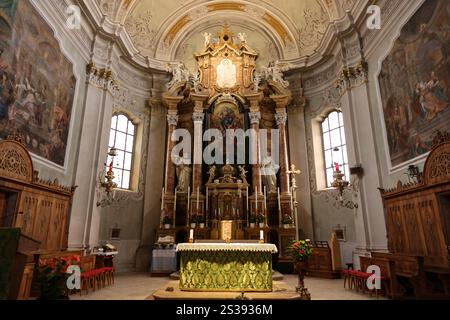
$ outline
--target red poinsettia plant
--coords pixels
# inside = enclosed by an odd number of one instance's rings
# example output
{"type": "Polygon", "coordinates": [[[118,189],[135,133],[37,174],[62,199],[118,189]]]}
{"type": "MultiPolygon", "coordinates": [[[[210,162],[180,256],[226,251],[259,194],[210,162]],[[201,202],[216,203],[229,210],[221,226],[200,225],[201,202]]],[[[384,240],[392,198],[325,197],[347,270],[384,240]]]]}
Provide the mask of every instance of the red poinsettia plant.
{"type": "Polygon", "coordinates": [[[39,300],[49,300],[68,299],[68,291],[66,283],[68,277],[67,270],[68,266],[73,265],[79,265],[80,261],[80,257],[76,255],[71,255],[71,256],[48,258],[50,259],[40,259],[39,261],[38,274],[37,274],[40,285],[40,293],[39,300]]]}
{"type": "Polygon", "coordinates": [[[311,256],[313,253],[313,247],[311,242],[308,238],[307,240],[297,240],[292,243],[288,248],[289,252],[293,259],[297,262],[303,262],[308,261],[311,256]]]}

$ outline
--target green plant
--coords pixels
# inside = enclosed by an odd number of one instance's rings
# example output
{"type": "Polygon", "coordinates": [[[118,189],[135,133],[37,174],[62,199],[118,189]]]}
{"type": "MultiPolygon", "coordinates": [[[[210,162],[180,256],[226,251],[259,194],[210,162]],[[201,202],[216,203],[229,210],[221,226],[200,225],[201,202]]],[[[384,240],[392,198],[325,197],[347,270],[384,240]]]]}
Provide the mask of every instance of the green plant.
{"type": "Polygon", "coordinates": [[[205,217],[204,219],[203,215],[197,215],[195,220],[193,220],[200,224],[201,223],[205,223],[205,217]]]}
{"type": "Polygon", "coordinates": [[[173,220],[171,216],[167,215],[163,217],[163,224],[169,224],[169,225],[173,224],[173,220]]]}
{"type": "Polygon", "coordinates": [[[286,214],[283,217],[282,222],[283,224],[287,224],[289,225],[293,223],[293,220],[291,216],[286,214]]]}
{"type": "Polygon", "coordinates": [[[258,223],[263,223],[265,219],[264,215],[258,214],[255,216],[255,222],[258,223]]]}
{"type": "Polygon", "coordinates": [[[310,240],[308,239],[306,240],[297,240],[292,243],[288,248],[288,251],[291,257],[296,261],[308,261],[308,260],[311,256],[312,255],[314,250],[310,240]]]}
{"type": "Polygon", "coordinates": [[[67,280],[70,275],[66,273],[68,265],[78,264],[81,259],[77,256],[71,256],[67,257],[62,257],[45,260],[41,260],[37,269],[37,278],[40,285],[40,293],[39,300],[55,300],[68,299],[69,292],[67,286],[67,280]]]}

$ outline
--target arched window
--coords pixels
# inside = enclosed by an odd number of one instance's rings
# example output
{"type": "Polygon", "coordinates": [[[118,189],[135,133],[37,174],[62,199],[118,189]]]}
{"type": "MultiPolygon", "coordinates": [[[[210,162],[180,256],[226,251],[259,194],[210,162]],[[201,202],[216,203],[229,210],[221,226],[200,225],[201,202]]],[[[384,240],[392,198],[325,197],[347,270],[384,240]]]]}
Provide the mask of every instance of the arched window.
{"type": "MultiPolygon", "coordinates": [[[[109,144],[109,148],[115,147],[117,150],[117,155],[114,160],[113,167],[115,178],[114,182],[118,184],[118,188],[129,190],[131,186],[131,181],[133,168],[134,154],[135,148],[134,150],[136,126],[126,115],[119,114],[113,116],[111,126],[109,144]]],[[[111,158],[108,156],[107,166],[111,163],[111,158]]]]}
{"type": "Polygon", "coordinates": [[[333,176],[335,168],[335,163],[338,163],[341,169],[340,170],[345,174],[345,178],[348,182],[349,174],[348,157],[346,143],[345,132],[342,112],[337,111],[333,111],[323,120],[322,125],[323,145],[327,187],[331,187],[331,185],[334,180],[333,176]]]}

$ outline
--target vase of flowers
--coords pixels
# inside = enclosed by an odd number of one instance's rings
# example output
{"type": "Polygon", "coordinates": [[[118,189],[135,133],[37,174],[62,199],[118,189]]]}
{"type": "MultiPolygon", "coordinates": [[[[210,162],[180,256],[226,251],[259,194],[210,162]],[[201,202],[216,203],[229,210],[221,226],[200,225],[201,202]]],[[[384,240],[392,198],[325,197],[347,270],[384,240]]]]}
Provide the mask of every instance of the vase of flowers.
{"type": "Polygon", "coordinates": [[[173,220],[171,216],[165,215],[167,216],[164,216],[163,220],[164,228],[166,229],[170,229],[173,223],[173,220]]]}
{"type": "Polygon", "coordinates": [[[307,288],[305,287],[304,282],[304,278],[307,273],[308,262],[314,250],[311,242],[308,238],[307,240],[297,240],[292,243],[288,248],[289,253],[293,259],[295,270],[297,273],[299,278],[298,283],[296,290],[300,294],[302,299],[306,300],[310,300],[311,298],[307,288]]]}
{"type": "Polygon", "coordinates": [[[255,216],[251,216],[250,219],[250,228],[255,228],[256,226],[256,220],[255,216]]]}
{"type": "Polygon", "coordinates": [[[282,223],[284,228],[286,229],[290,228],[293,223],[293,220],[291,216],[286,214],[283,216],[282,223]]]}
{"type": "Polygon", "coordinates": [[[264,215],[259,214],[255,216],[256,221],[254,222],[258,223],[260,228],[264,228],[265,226],[265,222],[264,224],[265,219],[264,215]]]}
{"type": "Polygon", "coordinates": [[[197,217],[196,221],[199,225],[199,226],[202,230],[205,226],[205,218],[201,215],[197,215],[197,217]]]}

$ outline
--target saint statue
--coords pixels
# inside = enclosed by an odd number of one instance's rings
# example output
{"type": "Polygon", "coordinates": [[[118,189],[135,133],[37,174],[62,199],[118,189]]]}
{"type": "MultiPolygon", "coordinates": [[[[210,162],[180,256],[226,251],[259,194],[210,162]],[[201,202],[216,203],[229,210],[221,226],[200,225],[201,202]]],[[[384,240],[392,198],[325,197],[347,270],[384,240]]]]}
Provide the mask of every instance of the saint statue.
{"type": "Polygon", "coordinates": [[[248,182],[246,178],[246,174],[249,172],[245,170],[244,166],[239,166],[240,176],[244,184],[248,184],[248,182]]]}
{"type": "Polygon", "coordinates": [[[176,186],[176,191],[179,192],[183,193],[188,192],[188,189],[190,185],[191,171],[192,171],[188,163],[190,163],[185,159],[178,159],[177,164],[176,173],[178,181],[177,188],[176,186]]]}
{"type": "Polygon", "coordinates": [[[275,166],[273,162],[271,157],[266,157],[262,163],[262,165],[261,174],[263,179],[263,183],[266,188],[268,193],[276,193],[277,191],[277,182],[276,171],[278,170],[275,166]]]}

